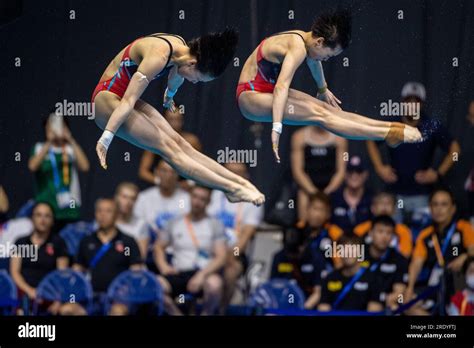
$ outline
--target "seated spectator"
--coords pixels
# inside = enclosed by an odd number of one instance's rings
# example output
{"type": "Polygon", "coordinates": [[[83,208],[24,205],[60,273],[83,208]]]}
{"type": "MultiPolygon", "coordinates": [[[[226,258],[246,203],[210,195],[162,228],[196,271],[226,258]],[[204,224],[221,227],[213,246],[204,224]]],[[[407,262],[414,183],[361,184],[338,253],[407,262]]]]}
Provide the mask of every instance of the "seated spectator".
{"type": "Polygon", "coordinates": [[[371,242],[368,247],[366,255],[367,267],[369,267],[369,272],[374,273],[375,278],[379,285],[381,293],[380,299],[390,309],[395,310],[398,306],[398,300],[403,297],[408,279],[408,260],[404,257],[394,248],[390,244],[394,237],[396,226],[394,221],[389,215],[379,215],[373,219],[369,233],[371,242]]]}
{"type": "MultiPolygon", "coordinates": [[[[391,217],[395,217],[396,206],[395,197],[392,193],[384,192],[380,192],[373,197],[372,203],[370,209],[373,217],[377,217],[383,215],[387,215],[391,217]]],[[[395,227],[395,233],[392,241],[391,246],[395,248],[406,258],[410,258],[412,252],[413,246],[412,233],[408,226],[402,223],[397,223],[395,227]]],[[[357,225],[354,229],[354,234],[359,237],[364,239],[367,244],[370,244],[371,239],[369,233],[372,227],[372,220],[368,220],[357,225]]]]}
{"type": "MultiPolygon", "coordinates": [[[[34,205],[32,217],[33,231],[27,236],[18,239],[15,243],[17,252],[11,257],[10,268],[10,273],[22,296],[26,296],[31,300],[36,300],[36,288],[44,277],[49,273],[57,269],[63,269],[68,267],[68,261],[66,245],[60,237],[52,233],[52,227],[54,223],[54,216],[53,209],[48,203],[42,202],[39,202],[34,205]]],[[[58,303],[46,303],[43,309],[53,314],[66,314],[67,308],[58,303]]]]}
{"type": "Polygon", "coordinates": [[[291,165],[293,176],[299,187],[297,202],[298,204],[298,219],[303,224],[306,220],[307,204],[308,206],[309,195],[321,191],[329,195],[340,187],[344,180],[346,165],[343,154],[347,151],[348,143],[346,139],[337,136],[320,127],[314,126],[307,126],[296,131],[292,136],[291,155],[291,165]]]}
{"type": "MultiPolygon", "coordinates": [[[[321,278],[326,276],[335,267],[340,265],[340,259],[325,256],[328,245],[331,247],[333,242],[338,241],[343,234],[342,230],[334,224],[329,223],[331,208],[328,196],[319,191],[310,196],[307,215],[307,224],[303,233],[306,236],[303,242],[289,248],[286,244],[284,249],[275,254],[273,261],[271,278],[285,278],[296,279],[299,285],[306,294],[305,308],[309,309],[314,308],[319,301],[321,292],[321,278]]],[[[302,230],[297,233],[302,235],[302,230]]]]}
{"type": "MultiPolygon", "coordinates": [[[[95,219],[98,225],[98,230],[94,233],[84,237],[81,241],[75,263],[73,267],[76,271],[87,272],[90,276],[92,287],[95,294],[96,312],[101,313],[100,304],[101,298],[108,288],[114,278],[122,272],[129,269],[141,269],[143,266],[138,245],[133,238],[121,232],[116,226],[116,222],[118,214],[118,210],[116,202],[112,199],[100,199],[96,201],[95,212],[95,219]]],[[[126,314],[126,308],[120,304],[113,304],[109,314],[126,314]]]]}
{"type": "MultiPolygon", "coordinates": [[[[474,229],[467,221],[455,219],[456,205],[452,193],[445,189],[438,189],[432,192],[429,202],[433,223],[422,231],[416,241],[409,269],[409,279],[404,301],[409,301],[425,290],[427,286],[435,286],[444,281],[445,294],[447,301],[454,292],[453,273],[459,272],[468,255],[474,255],[474,229]],[[429,273],[429,277],[418,279],[424,267],[429,273]],[[443,272],[444,268],[449,272],[443,272]]],[[[408,310],[407,314],[420,315],[426,315],[435,310],[438,295],[435,293],[424,301],[420,301],[408,310]]]]}
{"type": "Polygon", "coordinates": [[[465,278],[466,285],[464,289],[460,290],[454,294],[451,300],[448,310],[449,315],[456,316],[474,316],[474,257],[468,257],[463,266],[463,270],[462,272],[465,278]]]}
{"type": "MultiPolygon", "coordinates": [[[[240,275],[247,269],[248,263],[246,252],[249,244],[256,232],[258,225],[263,221],[264,206],[257,207],[250,203],[245,202],[235,203],[230,203],[222,191],[213,190],[211,197],[211,201],[207,209],[208,214],[214,217],[223,223],[226,229],[227,243],[229,249],[227,260],[224,271],[224,282],[225,286],[224,307],[229,303],[234,292],[236,283],[240,275]]],[[[229,163],[224,166],[234,173],[248,179],[249,177],[246,165],[242,163],[229,163]]]]}
{"type": "Polygon", "coordinates": [[[375,274],[369,271],[359,260],[362,255],[357,255],[357,249],[365,247],[358,238],[353,236],[343,236],[340,240],[338,246],[348,250],[343,252],[342,261],[342,267],[329,273],[322,283],[321,299],[317,310],[324,311],[338,310],[353,311],[363,311],[378,312],[383,310],[383,306],[380,300],[380,295],[381,291],[378,283],[375,278],[375,274]]]}
{"type": "Polygon", "coordinates": [[[189,194],[178,186],[178,175],[174,169],[162,159],[155,168],[155,173],[159,180],[159,184],[140,192],[134,207],[134,213],[136,217],[144,219],[152,230],[156,233],[163,229],[169,220],[178,215],[182,215],[189,211],[189,194]]]}
{"type": "MultiPolygon", "coordinates": [[[[202,146],[197,136],[189,132],[183,131],[184,117],[184,106],[177,106],[175,110],[167,109],[165,110],[163,115],[173,129],[198,151],[202,151],[202,146]]],[[[150,151],[144,151],[140,163],[138,177],[152,185],[158,185],[161,179],[152,170],[155,166],[155,162],[161,158],[150,151]]],[[[187,189],[189,188],[186,184],[186,180],[184,179],[179,181],[183,189],[187,189]]]]}
{"type": "Polygon", "coordinates": [[[454,158],[453,153],[460,153],[460,147],[457,141],[449,134],[448,130],[439,120],[431,119],[425,114],[424,104],[426,97],[426,89],[421,83],[409,82],[402,88],[402,102],[419,105],[420,113],[416,115],[406,115],[402,117],[402,122],[408,125],[419,128],[423,135],[423,141],[419,143],[404,143],[395,148],[388,148],[388,163],[383,163],[381,154],[376,143],[372,141],[367,142],[368,152],[377,175],[387,184],[389,190],[397,195],[397,200],[403,200],[403,221],[417,220],[416,216],[428,210],[428,198],[434,184],[439,183],[454,164],[454,158]],[[445,156],[438,168],[434,168],[435,153],[437,148],[443,150],[445,156]]]}
{"type": "Polygon", "coordinates": [[[223,281],[220,273],[225,265],[227,250],[224,226],[217,219],[209,217],[206,213],[206,209],[210,201],[211,190],[201,186],[194,186],[191,192],[191,208],[189,213],[184,216],[174,218],[161,233],[156,244],[155,252],[157,266],[161,274],[159,278],[166,294],[165,305],[166,311],[171,315],[181,315],[182,313],[173,300],[178,296],[184,296],[187,292],[199,297],[202,293],[204,300],[201,315],[211,315],[215,313],[221,303],[223,290],[223,281]],[[170,245],[173,250],[171,264],[166,260],[165,250],[170,245]]]}
{"type": "Polygon", "coordinates": [[[0,269],[9,269],[9,258],[10,256],[8,251],[18,238],[29,235],[33,229],[33,225],[30,218],[27,217],[7,219],[7,217],[9,206],[8,198],[2,186],[0,186],[0,269]]]}
{"type": "Polygon", "coordinates": [[[368,171],[364,164],[359,156],[352,156],[349,160],[346,171],[345,180],[343,187],[331,195],[331,199],[333,210],[331,221],[342,229],[345,233],[350,234],[353,232],[353,228],[358,224],[370,218],[370,208],[371,196],[365,186],[368,176],[368,171]]]}
{"type": "Polygon", "coordinates": [[[134,215],[133,210],[139,191],[138,185],[128,182],[123,182],[117,186],[115,194],[115,200],[118,207],[117,226],[119,230],[133,238],[134,238],[138,245],[143,259],[145,259],[147,253],[150,236],[147,224],[145,220],[137,217],[134,215]]]}
{"type": "Polygon", "coordinates": [[[35,200],[47,202],[53,207],[55,216],[55,225],[53,229],[55,233],[59,231],[68,223],[77,221],[80,217],[81,196],[79,183],[78,170],[85,172],[89,171],[89,162],[81,147],[73,137],[70,131],[65,118],[52,112],[45,121],[44,126],[46,138],[46,142],[39,142],[35,144],[28,165],[29,170],[34,173],[35,185],[35,200]]]}
{"type": "Polygon", "coordinates": [[[4,223],[7,219],[7,213],[9,209],[9,201],[4,189],[2,185],[0,185],[0,224],[4,223]]]}

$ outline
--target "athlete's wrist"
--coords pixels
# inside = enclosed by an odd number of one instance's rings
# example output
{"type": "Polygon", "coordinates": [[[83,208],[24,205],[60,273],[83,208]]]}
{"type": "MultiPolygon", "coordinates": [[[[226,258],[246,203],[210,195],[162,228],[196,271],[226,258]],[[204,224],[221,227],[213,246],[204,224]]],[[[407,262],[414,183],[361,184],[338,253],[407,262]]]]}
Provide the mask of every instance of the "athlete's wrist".
{"type": "Polygon", "coordinates": [[[115,134],[112,132],[106,129],[98,141],[100,143],[101,143],[107,150],[110,145],[112,141],[115,134]]]}
{"type": "Polygon", "coordinates": [[[273,122],[272,126],[272,130],[280,134],[282,133],[282,126],[283,128],[282,122],[273,122]]]}
{"type": "Polygon", "coordinates": [[[318,88],[318,92],[319,94],[323,94],[327,92],[328,88],[327,84],[322,85],[324,86],[318,88]]]}

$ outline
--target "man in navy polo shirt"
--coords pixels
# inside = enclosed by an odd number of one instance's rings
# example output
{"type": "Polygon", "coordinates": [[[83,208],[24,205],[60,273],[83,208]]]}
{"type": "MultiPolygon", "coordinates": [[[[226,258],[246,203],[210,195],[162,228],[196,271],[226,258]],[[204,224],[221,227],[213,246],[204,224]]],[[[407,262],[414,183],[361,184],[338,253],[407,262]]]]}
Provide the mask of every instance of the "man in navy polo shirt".
{"type": "Polygon", "coordinates": [[[364,221],[370,218],[371,195],[365,186],[368,176],[368,171],[360,156],[352,156],[349,160],[346,171],[345,182],[342,188],[332,194],[331,199],[333,210],[331,222],[337,225],[347,234],[352,234],[354,227],[364,221]]]}
{"type": "MultiPolygon", "coordinates": [[[[115,277],[125,270],[132,269],[139,269],[143,266],[140,251],[137,243],[133,238],[126,235],[116,228],[116,223],[118,212],[118,208],[114,199],[99,199],[96,203],[95,216],[98,226],[97,232],[83,238],[80,244],[79,249],[74,266],[76,270],[90,273],[92,286],[94,293],[98,294],[106,292],[108,287],[115,277]]],[[[122,306],[119,310],[117,306],[111,309],[111,314],[125,314],[126,309],[122,306]]]]}

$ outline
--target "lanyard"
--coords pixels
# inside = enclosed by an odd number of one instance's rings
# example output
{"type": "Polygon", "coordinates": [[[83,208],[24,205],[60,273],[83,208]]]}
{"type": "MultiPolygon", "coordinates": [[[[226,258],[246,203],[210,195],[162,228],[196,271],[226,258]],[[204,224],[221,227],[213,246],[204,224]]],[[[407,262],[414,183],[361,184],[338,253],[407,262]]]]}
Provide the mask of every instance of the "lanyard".
{"type": "Polygon", "coordinates": [[[187,229],[193,243],[197,250],[198,248],[199,250],[199,243],[196,236],[194,229],[190,220],[188,216],[186,214],[185,218],[184,218],[187,229]]]}
{"type": "Polygon", "coordinates": [[[322,239],[328,236],[328,233],[326,229],[324,229],[317,237],[317,238],[312,241],[311,244],[313,251],[314,249],[318,250],[320,246],[322,239]]]}
{"type": "MultiPolygon", "coordinates": [[[[49,151],[49,156],[52,167],[53,173],[54,184],[57,190],[58,189],[59,189],[61,185],[58,166],[55,155],[52,150],[51,148],[49,151]]],[[[69,174],[68,159],[66,151],[64,145],[62,148],[62,160],[63,166],[62,170],[63,176],[63,181],[65,185],[69,185],[69,174]]]]}
{"type": "Polygon", "coordinates": [[[95,267],[100,260],[106,253],[110,248],[112,245],[112,241],[111,241],[104,244],[103,244],[96,254],[95,254],[93,258],[90,262],[89,267],[91,269],[95,268],[95,267]]]}
{"type": "Polygon", "coordinates": [[[377,270],[380,264],[382,264],[387,258],[389,254],[390,250],[389,248],[388,248],[378,262],[376,262],[370,266],[370,272],[373,272],[377,270]]]}
{"type": "Polygon", "coordinates": [[[367,267],[361,267],[358,271],[352,278],[349,283],[347,283],[335,301],[332,307],[333,307],[334,310],[346,296],[353,286],[361,277],[365,271],[367,267]]]}
{"type": "Polygon", "coordinates": [[[439,266],[444,267],[445,263],[444,256],[447,250],[447,248],[454,232],[456,227],[456,222],[453,222],[448,232],[441,248],[440,247],[438,238],[435,231],[432,235],[432,239],[436,254],[439,266]]]}

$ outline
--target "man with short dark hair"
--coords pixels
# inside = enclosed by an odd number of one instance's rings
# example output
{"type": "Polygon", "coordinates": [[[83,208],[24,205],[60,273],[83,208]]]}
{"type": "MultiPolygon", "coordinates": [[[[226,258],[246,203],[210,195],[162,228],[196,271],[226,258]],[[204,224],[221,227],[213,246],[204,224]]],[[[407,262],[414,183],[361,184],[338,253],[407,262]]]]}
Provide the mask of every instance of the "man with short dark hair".
{"type": "MultiPolygon", "coordinates": [[[[99,294],[105,293],[113,280],[121,273],[129,269],[142,269],[143,263],[138,245],[133,238],[126,235],[119,230],[116,226],[118,211],[117,205],[114,199],[104,198],[96,200],[95,211],[95,218],[98,225],[98,230],[94,233],[85,237],[81,240],[75,263],[73,267],[75,270],[89,273],[91,277],[91,282],[94,293],[99,294]]],[[[113,306],[111,311],[114,312],[113,306]]]]}
{"type": "MultiPolygon", "coordinates": [[[[375,217],[383,215],[387,215],[391,217],[394,217],[396,210],[396,205],[395,196],[391,193],[381,191],[373,197],[370,209],[373,216],[375,217]]],[[[391,246],[395,247],[401,254],[407,258],[411,257],[412,250],[413,248],[412,233],[408,226],[402,223],[396,223],[395,228],[395,233],[392,240],[391,246]]],[[[367,220],[357,225],[354,229],[354,234],[361,238],[363,238],[367,244],[370,244],[371,240],[369,232],[372,227],[372,220],[367,220]]]]}
{"type": "Polygon", "coordinates": [[[380,300],[380,296],[381,290],[373,272],[370,272],[358,259],[363,255],[357,255],[357,250],[364,247],[360,240],[356,237],[350,236],[342,236],[339,242],[339,247],[343,247],[342,267],[329,273],[327,277],[323,279],[322,286],[321,299],[317,310],[324,311],[338,310],[353,311],[365,311],[378,312],[383,310],[383,306],[380,300]]]}
{"type": "Polygon", "coordinates": [[[371,243],[367,246],[366,260],[369,271],[373,273],[381,292],[379,300],[391,309],[397,309],[399,301],[402,297],[405,290],[408,279],[408,260],[403,257],[396,249],[390,246],[394,236],[396,226],[394,221],[389,215],[379,215],[372,220],[372,226],[369,232],[371,243]]]}

